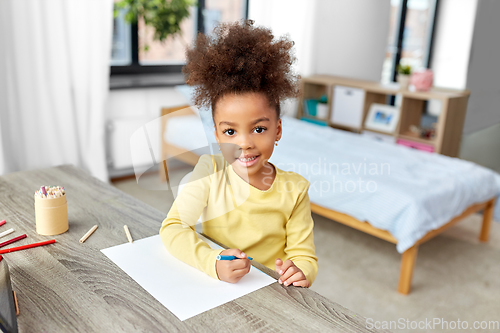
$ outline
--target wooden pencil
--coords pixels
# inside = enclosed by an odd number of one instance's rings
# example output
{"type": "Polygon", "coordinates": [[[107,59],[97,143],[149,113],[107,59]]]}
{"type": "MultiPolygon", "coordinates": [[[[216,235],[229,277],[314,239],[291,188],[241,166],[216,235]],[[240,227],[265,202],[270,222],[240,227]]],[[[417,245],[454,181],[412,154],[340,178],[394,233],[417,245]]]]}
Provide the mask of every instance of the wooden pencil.
{"type": "Polygon", "coordinates": [[[132,243],[133,243],[133,240],[130,233],[129,229],[127,225],[124,225],[124,229],[129,242],[132,243]]]}
{"type": "Polygon", "coordinates": [[[84,243],[87,239],[88,238],[93,234],[96,229],[97,229],[98,225],[94,225],[79,241],[80,243],[84,243]]]}
{"type": "Polygon", "coordinates": [[[52,244],[56,242],[55,240],[50,240],[46,241],[35,243],[25,245],[17,247],[0,250],[0,254],[8,253],[22,250],[31,248],[45,245],[52,244]]]}
{"type": "Polygon", "coordinates": [[[28,235],[24,234],[20,236],[19,236],[4,242],[0,243],[0,248],[1,248],[8,245],[13,243],[19,240],[26,238],[27,236],[28,235]]]}
{"type": "Polygon", "coordinates": [[[11,233],[15,232],[14,231],[14,229],[12,228],[10,229],[9,229],[1,233],[0,234],[0,238],[10,234],[11,233]]]}
{"type": "Polygon", "coordinates": [[[18,316],[19,314],[19,308],[17,298],[15,291],[11,291],[13,292],[13,295],[15,306],[16,315],[18,316]]]}

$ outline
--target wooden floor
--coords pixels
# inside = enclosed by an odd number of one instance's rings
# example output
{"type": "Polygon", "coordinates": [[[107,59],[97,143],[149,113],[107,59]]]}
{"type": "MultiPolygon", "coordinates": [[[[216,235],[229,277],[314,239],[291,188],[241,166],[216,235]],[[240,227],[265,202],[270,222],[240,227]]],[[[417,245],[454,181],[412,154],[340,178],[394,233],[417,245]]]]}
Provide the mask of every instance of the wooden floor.
{"type": "MultiPolygon", "coordinates": [[[[490,227],[493,215],[495,203],[495,198],[486,202],[475,204],[467,208],[462,213],[451,220],[446,224],[437,229],[430,231],[410,248],[405,251],[401,257],[401,263],[398,287],[398,292],[405,295],[410,294],[413,275],[419,246],[429,240],[435,237],[465,218],[473,214],[483,210],[483,217],[479,239],[483,242],[488,241],[490,227]]],[[[374,227],[368,223],[360,221],[346,214],[340,213],[315,204],[311,203],[311,208],[312,212],[343,224],[392,243],[397,244],[397,240],[389,232],[374,227]]]]}

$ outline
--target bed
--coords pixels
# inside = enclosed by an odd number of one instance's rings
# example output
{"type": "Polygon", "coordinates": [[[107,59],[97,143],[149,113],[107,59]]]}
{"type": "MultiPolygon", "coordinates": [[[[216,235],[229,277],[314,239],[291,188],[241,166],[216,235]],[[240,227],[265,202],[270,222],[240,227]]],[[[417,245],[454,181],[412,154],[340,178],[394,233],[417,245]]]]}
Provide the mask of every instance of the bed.
{"type": "MultiPolygon", "coordinates": [[[[306,178],[311,184],[309,191],[312,212],[395,244],[398,252],[402,254],[398,291],[403,294],[409,294],[419,245],[436,236],[470,214],[483,211],[483,218],[479,240],[487,242],[492,219],[500,220],[500,209],[494,205],[500,193],[500,175],[490,170],[470,162],[437,154],[414,150],[401,146],[377,141],[352,133],[310,123],[288,117],[283,117],[283,136],[270,161],[280,169],[297,172],[306,178]]],[[[210,110],[197,110],[186,105],[162,110],[162,159],[176,158],[194,166],[201,154],[197,148],[215,143],[210,110]]],[[[167,180],[169,178],[165,161],[160,171],[167,180]]]]}

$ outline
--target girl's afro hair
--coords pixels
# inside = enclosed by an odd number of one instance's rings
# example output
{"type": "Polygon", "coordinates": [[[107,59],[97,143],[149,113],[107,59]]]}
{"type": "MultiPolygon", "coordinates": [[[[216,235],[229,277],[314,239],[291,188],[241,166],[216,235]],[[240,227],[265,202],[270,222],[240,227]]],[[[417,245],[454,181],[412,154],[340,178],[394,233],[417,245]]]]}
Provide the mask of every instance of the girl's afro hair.
{"type": "Polygon", "coordinates": [[[289,97],[297,97],[300,93],[300,75],[294,73],[291,67],[296,59],[292,49],[294,42],[283,36],[277,40],[273,40],[274,37],[270,29],[263,27],[254,27],[254,20],[244,20],[231,23],[221,23],[214,30],[213,34],[209,36],[199,33],[193,46],[186,50],[186,64],[182,69],[187,85],[196,86],[192,102],[199,107],[212,107],[212,113],[218,99],[227,93],[261,92],[266,95],[271,106],[275,107],[279,118],[280,108],[280,100],[289,97]]]}

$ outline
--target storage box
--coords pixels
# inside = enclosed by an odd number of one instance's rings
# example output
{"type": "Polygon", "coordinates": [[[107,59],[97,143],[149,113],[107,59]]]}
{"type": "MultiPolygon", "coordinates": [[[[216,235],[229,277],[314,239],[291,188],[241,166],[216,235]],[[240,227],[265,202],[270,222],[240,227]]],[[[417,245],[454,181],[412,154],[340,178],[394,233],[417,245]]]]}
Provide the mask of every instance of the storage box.
{"type": "Polygon", "coordinates": [[[363,89],[340,86],[334,86],[334,93],[331,116],[331,123],[339,125],[359,129],[362,127],[363,113],[363,108],[365,96],[365,92],[363,89]]]}

